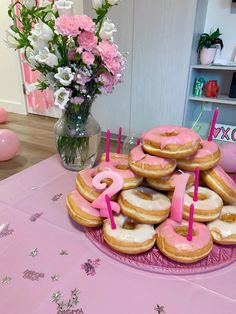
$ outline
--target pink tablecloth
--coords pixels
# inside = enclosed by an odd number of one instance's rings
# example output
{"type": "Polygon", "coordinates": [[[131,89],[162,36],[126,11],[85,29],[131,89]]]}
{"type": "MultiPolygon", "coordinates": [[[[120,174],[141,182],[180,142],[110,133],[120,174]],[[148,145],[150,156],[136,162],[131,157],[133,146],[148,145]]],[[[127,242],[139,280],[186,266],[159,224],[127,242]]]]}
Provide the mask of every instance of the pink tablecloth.
{"type": "Polygon", "coordinates": [[[70,172],[62,168],[56,155],[18,174],[0,182],[0,314],[76,314],[152,314],[156,313],[167,314],[236,314],[236,263],[214,272],[188,276],[178,276],[162,275],[146,272],[121,264],[99,251],[85,236],[82,228],[72,222],[68,216],[65,207],[65,196],[73,189],[76,173],[70,172]],[[42,214],[39,218],[35,220],[35,214],[42,214]],[[72,305],[68,311],[68,301],[72,305]]]}

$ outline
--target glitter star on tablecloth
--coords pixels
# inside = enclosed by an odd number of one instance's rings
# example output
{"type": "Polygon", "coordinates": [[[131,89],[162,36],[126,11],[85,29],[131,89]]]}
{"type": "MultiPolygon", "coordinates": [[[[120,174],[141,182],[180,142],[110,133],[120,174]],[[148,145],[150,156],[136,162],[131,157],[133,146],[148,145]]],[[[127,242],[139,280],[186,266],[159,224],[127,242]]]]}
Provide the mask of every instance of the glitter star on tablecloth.
{"type": "Polygon", "coordinates": [[[65,250],[61,250],[60,255],[65,256],[65,255],[69,255],[69,253],[65,250]]]}
{"type": "Polygon", "coordinates": [[[39,252],[38,248],[33,249],[30,253],[30,256],[34,257],[38,255],[39,253],[39,252]]]}
{"type": "Polygon", "coordinates": [[[55,274],[52,276],[51,277],[52,281],[58,281],[59,279],[59,275],[55,274]]]}
{"type": "Polygon", "coordinates": [[[164,306],[161,306],[157,304],[155,309],[153,309],[159,313],[157,314],[165,314],[166,313],[164,309],[164,306]]]}
{"type": "Polygon", "coordinates": [[[13,279],[11,277],[7,276],[3,278],[2,277],[2,282],[3,284],[7,284],[11,282],[10,281],[13,279]]]}

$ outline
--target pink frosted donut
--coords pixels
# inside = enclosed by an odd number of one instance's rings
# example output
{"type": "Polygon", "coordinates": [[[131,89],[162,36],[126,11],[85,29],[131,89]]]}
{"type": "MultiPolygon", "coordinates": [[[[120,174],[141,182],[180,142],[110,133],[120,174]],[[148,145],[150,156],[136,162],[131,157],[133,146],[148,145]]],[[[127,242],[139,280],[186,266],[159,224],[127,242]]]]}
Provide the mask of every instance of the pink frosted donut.
{"type": "Polygon", "coordinates": [[[175,170],[176,164],[176,160],[172,159],[166,159],[155,156],[152,156],[144,152],[141,145],[138,145],[138,146],[132,149],[130,153],[129,160],[129,165],[132,170],[137,174],[143,177],[152,178],[156,178],[161,177],[167,175],[171,173],[175,170]]]}
{"type": "Polygon", "coordinates": [[[185,157],[193,155],[198,149],[200,141],[199,135],[191,129],[181,127],[177,126],[162,126],[160,127],[154,128],[147,132],[143,134],[143,146],[144,150],[153,155],[168,158],[181,159],[185,157]]]}
{"type": "Polygon", "coordinates": [[[138,186],[142,183],[143,178],[137,175],[131,170],[129,166],[128,161],[122,160],[124,161],[111,160],[108,162],[104,161],[99,164],[98,167],[98,171],[100,172],[109,170],[113,171],[117,173],[123,178],[124,182],[123,190],[134,188],[138,186]]]}
{"type": "Polygon", "coordinates": [[[76,190],[74,190],[67,196],[66,203],[69,215],[70,215],[72,219],[82,225],[89,227],[97,227],[103,224],[103,220],[100,216],[98,210],[93,208],[89,202],[81,196],[79,192],[76,190]]]}
{"type": "Polygon", "coordinates": [[[76,187],[77,189],[84,198],[90,202],[92,202],[100,195],[101,191],[96,190],[93,185],[92,183],[92,179],[98,174],[98,168],[96,167],[94,168],[81,170],[78,174],[76,178],[76,187]]]}
{"type": "MultiPolygon", "coordinates": [[[[110,160],[115,160],[123,162],[126,161],[127,163],[128,159],[128,155],[124,154],[112,153],[110,152],[109,156],[110,160]]],[[[106,159],[106,153],[103,153],[101,157],[101,161],[105,161],[106,159]]]]}
{"type": "Polygon", "coordinates": [[[156,231],[157,235],[156,243],[161,252],[169,258],[175,261],[185,263],[192,263],[202,259],[208,255],[212,249],[213,243],[211,235],[209,230],[207,226],[201,223],[193,222],[193,236],[192,241],[188,241],[187,238],[188,222],[184,220],[180,224],[171,219],[167,219],[167,220],[157,227],[156,231]]]}
{"type": "Polygon", "coordinates": [[[194,171],[198,166],[200,170],[207,170],[213,168],[218,162],[220,158],[220,151],[218,146],[215,142],[203,140],[201,140],[201,142],[199,146],[200,148],[194,155],[178,160],[177,164],[180,169],[190,171],[194,171]]]}
{"type": "MultiPolygon", "coordinates": [[[[149,185],[154,188],[158,190],[169,191],[174,191],[173,180],[178,176],[184,173],[180,170],[176,170],[171,174],[157,179],[147,178],[146,180],[149,185]]],[[[188,173],[190,174],[189,179],[187,183],[187,188],[191,187],[194,183],[194,174],[192,173],[188,173]]]]}
{"type": "Polygon", "coordinates": [[[236,203],[236,184],[230,176],[218,165],[213,168],[212,169],[201,172],[201,176],[204,182],[214,191],[221,196],[225,203],[232,204],[236,203]]]}

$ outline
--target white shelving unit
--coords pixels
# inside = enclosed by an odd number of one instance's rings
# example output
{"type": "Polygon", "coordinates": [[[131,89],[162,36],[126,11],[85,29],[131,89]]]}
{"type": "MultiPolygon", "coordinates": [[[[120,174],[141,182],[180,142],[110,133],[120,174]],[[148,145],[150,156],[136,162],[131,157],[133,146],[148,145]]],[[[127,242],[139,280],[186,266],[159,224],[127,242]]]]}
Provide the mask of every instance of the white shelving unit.
{"type": "Polygon", "coordinates": [[[184,124],[189,127],[192,127],[193,123],[197,118],[203,107],[204,112],[200,120],[201,129],[200,133],[204,138],[207,134],[209,129],[209,123],[211,120],[212,114],[215,107],[219,107],[218,123],[236,125],[236,98],[232,98],[228,97],[230,89],[233,73],[236,72],[236,66],[229,66],[211,65],[207,66],[203,65],[192,65],[190,69],[188,87],[188,91],[186,99],[186,106],[184,124]],[[201,76],[205,81],[212,80],[217,80],[218,84],[220,87],[220,91],[217,98],[212,98],[203,96],[194,96],[193,94],[194,84],[196,79],[200,78],[201,76]]]}

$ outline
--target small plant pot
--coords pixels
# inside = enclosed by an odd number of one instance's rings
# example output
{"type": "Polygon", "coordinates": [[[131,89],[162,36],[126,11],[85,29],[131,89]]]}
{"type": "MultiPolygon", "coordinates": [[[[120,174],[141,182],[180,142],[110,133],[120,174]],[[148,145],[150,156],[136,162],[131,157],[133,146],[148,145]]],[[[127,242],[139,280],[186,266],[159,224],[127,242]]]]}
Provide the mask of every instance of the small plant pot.
{"type": "Polygon", "coordinates": [[[213,62],[216,55],[217,48],[215,47],[211,48],[202,48],[200,52],[200,63],[203,65],[209,65],[213,62]]]}

